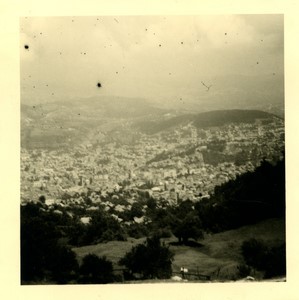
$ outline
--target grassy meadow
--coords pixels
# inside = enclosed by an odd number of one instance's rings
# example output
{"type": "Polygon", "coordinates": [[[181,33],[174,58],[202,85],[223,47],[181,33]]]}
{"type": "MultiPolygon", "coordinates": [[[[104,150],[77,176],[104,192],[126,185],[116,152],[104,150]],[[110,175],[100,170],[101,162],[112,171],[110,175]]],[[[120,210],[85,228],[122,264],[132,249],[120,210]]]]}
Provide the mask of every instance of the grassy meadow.
{"type": "MultiPolygon", "coordinates": [[[[240,249],[243,241],[252,238],[258,239],[263,241],[269,246],[281,245],[285,240],[285,224],[283,219],[271,219],[253,225],[241,227],[237,229],[214,234],[206,234],[204,239],[198,242],[197,246],[176,245],[177,239],[174,237],[161,239],[175,254],[172,266],[174,272],[179,272],[181,267],[187,268],[190,273],[197,273],[211,276],[211,280],[222,281],[238,279],[236,275],[238,271],[237,266],[242,263],[242,257],[240,249]]],[[[118,264],[119,259],[134,246],[145,241],[145,238],[138,239],[128,238],[128,241],[115,241],[76,248],[73,248],[80,262],[85,255],[92,253],[101,256],[105,256],[112,261],[115,269],[120,268],[118,264]]],[[[262,274],[257,271],[254,275],[257,279],[261,278],[262,274]]]]}

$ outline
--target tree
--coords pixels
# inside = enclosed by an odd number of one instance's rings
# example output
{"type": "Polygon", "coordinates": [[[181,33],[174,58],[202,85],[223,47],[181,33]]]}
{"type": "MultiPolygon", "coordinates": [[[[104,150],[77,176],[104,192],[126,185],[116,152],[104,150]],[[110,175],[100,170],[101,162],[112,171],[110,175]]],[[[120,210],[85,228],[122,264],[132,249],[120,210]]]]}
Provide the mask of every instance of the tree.
{"type": "Polygon", "coordinates": [[[83,259],[82,264],[80,268],[80,277],[79,282],[87,284],[97,284],[95,283],[104,284],[114,281],[113,268],[112,262],[108,260],[105,256],[101,257],[96,256],[98,255],[93,254],[89,254],[83,257],[83,259]]]}
{"type": "Polygon", "coordinates": [[[59,245],[59,240],[62,236],[60,231],[56,228],[62,223],[62,218],[52,213],[43,211],[40,203],[36,204],[28,204],[21,208],[21,280],[22,284],[29,284],[32,282],[38,282],[43,280],[49,282],[66,283],[76,276],[77,267],[78,267],[75,253],[65,246],[59,245]]]}
{"type": "Polygon", "coordinates": [[[147,206],[149,211],[154,212],[156,210],[157,206],[157,202],[154,198],[150,197],[148,197],[146,203],[147,206]]]}
{"type": "Polygon", "coordinates": [[[91,220],[89,224],[84,225],[79,222],[73,224],[71,230],[69,230],[69,236],[70,240],[69,243],[73,245],[80,246],[94,244],[107,241],[114,240],[125,240],[126,238],[125,233],[118,221],[106,212],[100,210],[90,213],[91,220]]]}
{"type": "Polygon", "coordinates": [[[144,244],[140,244],[132,248],[119,262],[120,265],[124,265],[129,271],[132,275],[138,273],[144,279],[160,278],[158,279],[170,278],[172,274],[172,262],[174,255],[169,249],[168,247],[162,246],[158,237],[151,237],[153,238],[148,238],[144,244]]]}
{"type": "Polygon", "coordinates": [[[173,234],[179,239],[179,242],[187,243],[190,238],[192,238],[196,240],[200,238],[203,238],[203,233],[201,229],[201,222],[198,216],[197,216],[192,212],[188,214],[187,214],[183,220],[177,219],[176,220],[172,227],[173,234]]]}
{"type": "Polygon", "coordinates": [[[196,240],[199,238],[203,238],[202,227],[201,221],[199,217],[196,212],[193,208],[193,201],[187,200],[181,203],[174,211],[174,218],[171,225],[172,231],[174,235],[178,238],[180,243],[182,242],[185,243],[191,238],[196,240]]]}
{"type": "Polygon", "coordinates": [[[46,200],[45,196],[43,195],[42,195],[39,197],[39,201],[44,204],[46,200]]]}
{"type": "Polygon", "coordinates": [[[142,204],[138,202],[134,202],[131,207],[130,213],[131,219],[134,219],[134,217],[142,217],[144,213],[143,214],[142,208],[143,210],[143,206],[142,204]]]}
{"type": "Polygon", "coordinates": [[[75,253],[69,248],[65,246],[57,246],[51,254],[51,259],[49,263],[48,267],[51,271],[53,280],[60,284],[65,284],[72,280],[72,279],[76,280],[78,275],[78,270],[79,268],[75,253]]]}

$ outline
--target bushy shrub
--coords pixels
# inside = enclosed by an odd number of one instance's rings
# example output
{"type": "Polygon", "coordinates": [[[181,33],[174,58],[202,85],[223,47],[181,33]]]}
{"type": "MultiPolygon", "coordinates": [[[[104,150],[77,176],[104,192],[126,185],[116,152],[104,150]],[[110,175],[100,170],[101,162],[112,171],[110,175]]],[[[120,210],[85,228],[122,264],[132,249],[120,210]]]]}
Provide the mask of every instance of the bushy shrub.
{"type": "Polygon", "coordinates": [[[243,257],[247,265],[251,266],[261,271],[264,267],[265,260],[264,262],[265,255],[268,249],[267,248],[264,243],[253,238],[243,242],[241,249],[243,257]]]}
{"type": "Polygon", "coordinates": [[[264,276],[265,278],[269,278],[277,276],[282,276],[286,274],[286,250],[285,243],[281,245],[270,248],[266,246],[263,242],[255,239],[250,239],[243,242],[241,249],[244,260],[248,266],[250,266],[260,271],[263,271],[265,275],[264,276]]]}
{"type": "Polygon", "coordinates": [[[105,284],[114,281],[113,268],[112,262],[108,260],[105,256],[101,257],[96,256],[98,255],[93,254],[89,254],[83,257],[82,264],[80,267],[80,274],[79,281],[80,283],[89,284],[105,284]]]}

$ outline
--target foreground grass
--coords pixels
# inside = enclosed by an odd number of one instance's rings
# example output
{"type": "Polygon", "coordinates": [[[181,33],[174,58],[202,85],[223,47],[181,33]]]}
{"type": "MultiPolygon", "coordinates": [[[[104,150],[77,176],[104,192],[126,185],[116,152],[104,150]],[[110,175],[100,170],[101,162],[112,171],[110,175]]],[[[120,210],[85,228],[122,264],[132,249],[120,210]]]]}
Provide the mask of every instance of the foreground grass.
{"type": "Polygon", "coordinates": [[[102,243],[94,245],[86,246],[75,248],[73,248],[73,250],[77,255],[79,262],[80,263],[83,257],[89,253],[98,255],[99,256],[105,256],[113,263],[114,267],[119,267],[118,262],[125,254],[126,253],[130,251],[132,247],[138,244],[142,243],[147,239],[145,238],[136,239],[132,238],[128,238],[127,241],[111,241],[106,243],[102,243]]]}
{"type": "MultiPolygon", "coordinates": [[[[179,272],[181,267],[187,268],[190,273],[197,273],[211,276],[212,280],[232,280],[236,279],[237,267],[242,262],[242,258],[240,248],[243,241],[252,238],[263,240],[269,246],[274,246],[282,244],[285,240],[285,222],[281,219],[271,219],[253,225],[241,227],[237,229],[215,234],[209,234],[201,241],[199,247],[193,247],[182,245],[172,245],[173,242],[177,241],[175,237],[162,239],[162,242],[169,246],[171,251],[175,254],[172,266],[174,272],[179,272]]],[[[105,256],[112,261],[115,268],[119,268],[118,262],[120,258],[134,246],[145,241],[145,238],[137,239],[130,238],[126,241],[115,241],[94,245],[81,247],[73,249],[78,256],[79,262],[87,254],[92,253],[101,256],[105,256]]],[[[263,275],[256,272],[256,279],[263,275]]]]}
{"type": "MultiPolygon", "coordinates": [[[[253,225],[241,227],[237,229],[211,235],[206,235],[204,240],[201,241],[202,247],[198,248],[194,248],[177,246],[171,248],[175,253],[175,259],[173,263],[173,270],[176,271],[182,266],[183,266],[191,270],[195,270],[202,274],[206,274],[211,276],[215,279],[226,280],[236,279],[237,267],[242,261],[242,257],[240,249],[243,241],[252,238],[258,239],[263,241],[269,246],[274,246],[282,244],[285,240],[285,224],[283,219],[271,219],[253,225]]],[[[255,274],[257,278],[261,276],[261,274],[255,274]]]]}

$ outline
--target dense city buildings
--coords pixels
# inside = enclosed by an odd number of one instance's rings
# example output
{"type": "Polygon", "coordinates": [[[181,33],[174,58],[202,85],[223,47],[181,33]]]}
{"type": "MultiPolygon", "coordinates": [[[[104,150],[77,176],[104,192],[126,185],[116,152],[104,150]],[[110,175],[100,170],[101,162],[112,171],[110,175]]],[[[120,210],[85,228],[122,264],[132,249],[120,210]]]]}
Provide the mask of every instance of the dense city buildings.
{"type": "Polygon", "coordinates": [[[21,151],[21,202],[37,201],[41,195],[45,196],[47,204],[60,203],[69,204],[73,202],[81,203],[86,195],[90,195],[90,208],[92,203],[104,201],[106,193],[116,193],[127,191],[128,199],[134,202],[134,194],[138,191],[145,191],[158,201],[167,201],[171,206],[188,199],[195,202],[210,196],[216,186],[226,182],[245,172],[252,171],[258,166],[263,159],[274,162],[282,157],[284,150],[284,123],[282,119],[276,118],[270,121],[257,120],[253,123],[234,123],[200,129],[190,123],[177,126],[171,130],[163,131],[150,135],[142,133],[130,144],[116,139],[112,140],[109,134],[96,131],[91,132],[92,140],[88,139],[82,144],[67,148],[59,149],[27,149],[23,147],[21,151]]]}

